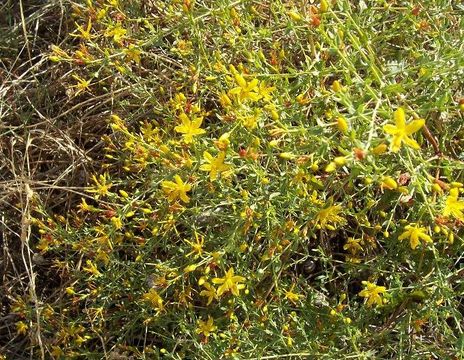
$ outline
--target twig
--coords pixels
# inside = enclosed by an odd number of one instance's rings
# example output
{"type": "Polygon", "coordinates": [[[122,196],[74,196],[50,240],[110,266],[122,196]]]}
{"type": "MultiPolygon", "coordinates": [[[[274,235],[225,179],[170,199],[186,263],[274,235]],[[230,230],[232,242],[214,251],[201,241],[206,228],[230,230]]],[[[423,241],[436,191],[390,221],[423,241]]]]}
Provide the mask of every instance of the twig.
{"type": "Polygon", "coordinates": [[[435,152],[438,157],[443,157],[443,153],[440,151],[438,143],[436,139],[432,134],[426,124],[423,127],[423,133],[426,138],[431,144],[434,149],[435,152]]]}

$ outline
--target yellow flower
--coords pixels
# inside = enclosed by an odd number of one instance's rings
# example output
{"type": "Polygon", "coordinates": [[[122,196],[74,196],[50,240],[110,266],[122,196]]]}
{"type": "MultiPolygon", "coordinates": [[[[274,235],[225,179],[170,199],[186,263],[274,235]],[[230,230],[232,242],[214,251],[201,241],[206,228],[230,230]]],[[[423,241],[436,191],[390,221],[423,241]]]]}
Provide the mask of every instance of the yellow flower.
{"type": "Polygon", "coordinates": [[[193,264],[186,266],[184,269],[184,273],[187,273],[185,274],[192,272],[196,270],[198,266],[197,264],[193,264]]]}
{"type": "Polygon", "coordinates": [[[214,319],[210,316],[208,316],[208,320],[206,322],[201,320],[198,321],[198,326],[196,330],[197,335],[198,334],[203,334],[206,338],[210,336],[210,334],[216,330],[217,328],[214,324],[214,319]]]}
{"type": "Polygon", "coordinates": [[[100,9],[97,13],[96,15],[96,19],[99,20],[103,19],[107,14],[108,9],[100,9]]]}
{"type": "Polygon", "coordinates": [[[265,106],[265,109],[269,111],[270,114],[272,119],[276,121],[279,119],[279,113],[275,105],[271,103],[265,106]]]}
{"type": "Polygon", "coordinates": [[[393,178],[389,176],[386,176],[382,178],[382,180],[380,186],[382,190],[385,188],[390,190],[394,190],[398,188],[398,184],[397,183],[393,178]]]}
{"type": "Polygon", "coordinates": [[[347,162],[347,158],[342,156],[338,157],[335,157],[333,161],[337,166],[344,166],[347,162]]]}
{"type": "Polygon", "coordinates": [[[338,157],[337,157],[326,166],[325,171],[325,172],[329,173],[334,172],[338,168],[343,166],[347,163],[348,159],[346,157],[342,156],[338,157]]]}
{"type": "Polygon", "coordinates": [[[79,59],[83,61],[85,63],[91,62],[94,58],[89,52],[89,51],[86,45],[82,43],[79,46],[79,50],[76,50],[75,52],[75,56],[79,59]]]}
{"type": "Polygon", "coordinates": [[[294,283],[288,291],[285,291],[285,298],[294,304],[296,304],[296,303],[299,299],[304,297],[304,296],[293,292],[294,285],[294,283]]]}
{"type": "Polygon", "coordinates": [[[134,61],[135,63],[140,64],[141,58],[140,56],[141,52],[134,44],[130,44],[127,48],[123,50],[127,62],[134,61]]]}
{"type": "Polygon", "coordinates": [[[194,258],[197,258],[202,255],[203,251],[204,239],[200,234],[200,237],[196,231],[195,234],[195,242],[193,241],[183,240],[192,247],[192,251],[185,256],[187,257],[191,255],[195,253],[194,258]]]}
{"type": "Polygon", "coordinates": [[[247,129],[251,130],[255,129],[258,125],[258,121],[261,114],[261,110],[255,110],[253,114],[250,115],[238,116],[238,118],[247,129]]]}
{"type": "Polygon", "coordinates": [[[331,87],[334,92],[339,92],[343,90],[342,86],[338,80],[336,80],[332,83],[331,87]]]}
{"type": "Polygon", "coordinates": [[[361,259],[355,256],[351,255],[345,255],[345,261],[349,263],[357,264],[361,263],[361,259]]]}
{"type": "Polygon", "coordinates": [[[110,219],[112,223],[117,230],[121,229],[123,226],[122,219],[121,221],[120,217],[113,217],[110,219]]]}
{"type": "Polygon", "coordinates": [[[175,182],[171,181],[163,181],[162,186],[163,190],[168,197],[168,200],[172,202],[179,198],[184,202],[188,203],[190,199],[187,194],[191,189],[191,185],[183,182],[179,175],[175,175],[174,178],[175,182]]]}
{"type": "Polygon", "coordinates": [[[28,325],[22,321],[17,321],[15,325],[16,325],[16,329],[18,334],[26,335],[28,327],[28,325]]]}
{"type": "Polygon", "coordinates": [[[337,166],[335,162],[331,162],[326,166],[325,171],[325,172],[329,173],[334,172],[337,168],[337,166]]]}
{"type": "Polygon", "coordinates": [[[200,292],[200,296],[204,296],[208,298],[207,305],[209,305],[212,301],[212,300],[217,298],[216,291],[214,287],[210,284],[206,282],[202,285],[206,288],[200,292]]]}
{"type": "Polygon", "coordinates": [[[296,156],[296,155],[290,152],[281,152],[279,155],[280,158],[286,160],[291,160],[295,158],[296,156]]]}
{"type": "Polygon", "coordinates": [[[264,81],[263,81],[259,84],[259,88],[258,90],[259,94],[264,101],[269,102],[272,100],[271,94],[275,89],[275,87],[271,86],[267,86],[266,82],[264,81]]]}
{"type": "Polygon", "coordinates": [[[114,26],[109,28],[105,31],[105,36],[108,37],[113,37],[113,41],[119,43],[123,37],[124,37],[127,32],[127,30],[122,27],[120,23],[118,23],[114,26]]]}
{"type": "Polygon", "coordinates": [[[200,127],[203,121],[203,117],[196,117],[195,115],[193,121],[189,119],[189,117],[183,112],[179,117],[180,121],[181,119],[182,125],[175,126],[175,131],[183,134],[184,143],[188,144],[193,141],[193,136],[204,134],[206,131],[200,127]]]}
{"type": "Polygon", "coordinates": [[[327,0],[321,0],[320,3],[320,10],[322,13],[327,12],[330,7],[330,6],[327,0]]]}
{"type": "Polygon", "coordinates": [[[217,179],[218,174],[220,174],[231,169],[231,165],[227,164],[224,164],[225,155],[226,155],[224,151],[219,152],[218,156],[215,158],[208,152],[204,150],[203,157],[207,163],[200,166],[200,170],[209,171],[210,175],[210,181],[217,179]]]}
{"type": "Polygon", "coordinates": [[[239,102],[250,99],[250,100],[255,101],[259,100],[262,96],[257,92],[259,91],[258,84],[259,82],[256,78],[248,82],[244,79],[242,75],[235,73],[234,76],[236,82],[238,86],[230,90],[229,93],[237,96],[239,102]]]}
{"type": "Polygon", "coordinates": [[[76,96],[82,92],[86,91],[90,91],[90,88],[91,80],[86,80],[76,75],[72,75],[72,76],[76,81],[77,79],[77,83],[74,87],[78,90],[74,93],[74,96],[76,96]]]}
{"type": "Polygon", "coordinates": [[[376,155],[380,155],[386,152],[387,150],[387,145],[383,143],[376,146],[376,147],[372,149],[372,153],[376,155]]]}
{"type": "Polygon", "coordinates": [[[230,268],[223,278],[213,278],[212,282],[215,284],[221,284],[217,291],[217,295],[220,296],[224,293],[230,290],[232,294],[238,296],[239,294],[239,290],[245,288],[245,285],[239,283],[245,281],[245,278],[241,276],[234,276],[234,269],[230,268]]]}
{"type": "Polygon", "coordinates": [[[304,105],[308,104],[311,100],[303,93],[297,95],[295,99],[300,105],[304,105]]]}
{"type": "MultiPolygon", "coordinates": [[[[110,123],[111,128],[115,131],[127,131],[127,128],[124,121],[118,115],[114,114],[113,113],[110,117],[111,122],[110,123]]],[[[133,144],[133,142],[128,142],[130,141],[126,142],[126,147],[128,150],[129,148],[127,145],[129,143],[133,144]]],[[[130,150],[133,150],[133,147],[131,147],[130,150]]]]}
{"type": "Polygon", "coordinates": [[[443,210],[443,216],[450,216],[450,215],[459,220],[463,222],[464,222],[464,212],[463,214],[464,206],[464,201],[459,201],[458,198],[459,194],[459,190],[456,188],[451,188],[450,191],[449,195],[446,200],[444,209],[443,210]]]}
{"type": "Polygon", "coordinates": [[[232,102],[228,95],[226,93],[222,93],[219,98],[219,100],[221,104],[224,108],[230,107],[232,104],[232,102]]]}
{"type": "Polygon", "coordinates": [[[346,133],[348,132],[349,128],[349,127],[348,123],[344,117],[341,116],[337,118],[337,127],[340,132],[345,134],[346,133]]]}
{"type": "Polygon", "coordinates": [[[224,151],[226,150],[230,143],[229,137],[230,139],[230,133],[227,132],[220,136],[218,140],[214,141],[215,146],[219,149],[219,150],[224,151]]]}
{"type": "Polygon", "coordinates": [[[122,189],[120,190],[119,191],[120,195],[124,198],[128,198],[129,194],[124,190],[122,189]]]}
{"type": "Polygon", "coordinates": [[[316,216],[316,221],[319,226],[324,229],[326,228],[330,230],[335,230],[334,225],[341,224],[345,224],[346,220],[341,216],[339,215],[342,211],[342,206],[338,205],[333,205],[319,211],[316,216]]]}
{"type": "Polygon", "coordinates": [[[391,142],[391,151],[398,152],[400,148],[403,141],[407,145],[415,149],[420,149],[420,145],[413,139],[409,136],[421,129],[425,125],[425,120],[421,119],[411,121],[409,124],[406,124],[405,114],[404,109],[400,107],[394,113],[395,125],[388,124],[383,127],[384,131],[389,134],[394,136],[391,142]]]}
{"type": "Polygon", "coordinates": [[[291,18],[292,20],[297,21],[301,21],[303,19],[301,15],[294,11],[290,11],[288,14],[291,18]]]}
{"type": "Polygon", "coordinates": [[[163,301],[159,294],[158,295],[157,291],[152,288],[153,289],[150,289],[148,293],[143,294],[143,299],[150,303],[151,306],[158,311],[162,311],[164,308],[163,301]]]}
{"type": "Polygon", "coordinates": [[[366,287],[358,294],[361,296],[367,298],[367,306],[371,306],[375,304],[378,305],[382,305],[383,301],[381,295],[386,292],[386,287],[382,286],[377,286],[376,284],[366,281],[362,281],[362,284],[366,287]]]}
{"type": "Polygon", "coordinates": [[[360,243],[362,242],[362,239],[355,239],[351,237],[350,236],[347,240],[346,244],[343,247],[343,249],[347,251],[353,255],[357,255],[358,253],[363,251],[363,249],[360,243]]]}
{"type": "Polygon", "coordinates": [[[174,110],[181,110],[185,109],[187,101],[186,96],[182,93],[178,93],[170,100],[170,104],[174,110]]]}
{"type": "Polygon", "coordinates": [[[78,205],[78,209],[79,208],[78,212],[86,212],[91,211],[95,208],[94,207],[88,204],[84,198],[81,198],[81,204],[78,205]]]}
{"type": "Polygon", "coordinates": [[[76,24],[78,30],[80,34],[76,35],[77,34],[71,34],[71,36],[76,37],[80,37],[84,40],[90,40],[92,36],[90,34],[92,27],[91,19],[89,17],[86,29],[84,29],[84,27],[80,25],[76,24]]]}
{"type": "Polygon", "coordinates": [[[405,231],[397,238],[400,240],[409,239],[410,241],[410,245],[413,250],[419,245],[421,239],[425,242],[432,242],[431,236],[427,235],[427,229],[424,227],[419,227],[412,224],[405,226],[405,231]]]}
{"type": "Polygon", "coordinates": [[[86,263],[87,267],[83,267],[83,270],[95,276],[100,276],[101,274],[97,267],[91,260],[87,260],[86,263]]]}
{"type": "Polygon", "coordinates": [[[178,54],[182,56],[186,56],[192,53],[193,51],[193,46],[191,41],[187,41],[182,39],[179,40],[174,43],[175,47],[171,48],[171,51],[178,54]]]}
{"type": "Polygon", "coordinates": [[[55,45],[51,45],[52,54],[48,58],[52,61],[57,62],[64,59],[68,59],[70,58],[68,54],[63,50],[59,47],[55,45]]]}

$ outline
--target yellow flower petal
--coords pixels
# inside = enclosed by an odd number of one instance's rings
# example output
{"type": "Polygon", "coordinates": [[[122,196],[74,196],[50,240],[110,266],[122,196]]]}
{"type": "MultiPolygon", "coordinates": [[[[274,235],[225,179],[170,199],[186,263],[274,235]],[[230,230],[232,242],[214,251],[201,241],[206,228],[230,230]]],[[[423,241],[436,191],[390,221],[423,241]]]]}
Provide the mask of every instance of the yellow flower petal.
{"type": "Polygon", "coordinates": [[[405,143],[406,144],[411,147],[415,149],[420,149],[420,145],[413,139],[408,137],[404,137],[404,139],[403,139],[405,143]]]}
{"type": "Polygon", "coordinates": [[[391,124],[388,124],[383,127],[383,128],[385,132],[389,134],[394,135],[398,133],[398,131],[397,127],[391,124]]]}
{"type": "Polygon", "coordinates": [[[211,162],[212,162],[214,158],[213,157],[208,151],[204,151],[203,156],[206,161],[210,163],[211,162]]]}
{"type": "Polygon", "coordinates": [[[243,76],[237,73],[234,76],[235,80],[239,86],[243,88],[247,86],[247,82],[246,81],[243,77],[243,76]]]}
{"type": "Polygon", "coordinates": [[[405,126],[406,121],[405,118],[405,113],[403,108],[399,107],[394,113],[394,119],[397,127],[400,128],[404,128],[405,126]]]}
{"type": "Polygon", "coordinates": [[[424,119],[420,119],[412,121],[407,125],[405,130],[406,134],[410,135],[416,132],[421,129],[424,125],[425,124],[425,120],[424,119]]]}

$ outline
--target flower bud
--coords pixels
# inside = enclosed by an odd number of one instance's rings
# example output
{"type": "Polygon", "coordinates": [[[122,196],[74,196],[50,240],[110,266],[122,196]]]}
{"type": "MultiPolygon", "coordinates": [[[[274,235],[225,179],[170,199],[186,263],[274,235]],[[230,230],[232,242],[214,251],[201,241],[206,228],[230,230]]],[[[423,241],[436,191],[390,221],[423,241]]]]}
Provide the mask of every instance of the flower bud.
{"type": "Polygon", "coordinates": [[[349,128],[347,121],[342,117],[341,116],[337,118],[337,126],[338,130],[342,133],[347,133],[347,132],[349,128]]]}

